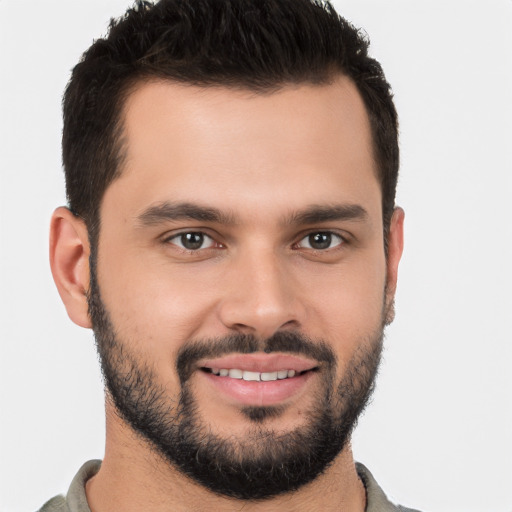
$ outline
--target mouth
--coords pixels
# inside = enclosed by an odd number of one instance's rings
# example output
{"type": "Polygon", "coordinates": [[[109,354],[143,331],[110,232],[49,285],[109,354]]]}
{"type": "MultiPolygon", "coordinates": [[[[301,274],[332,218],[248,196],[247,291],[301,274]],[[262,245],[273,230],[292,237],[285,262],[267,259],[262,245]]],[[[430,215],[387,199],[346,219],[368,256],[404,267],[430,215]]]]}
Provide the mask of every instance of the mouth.
{"type": "Polygon", "coordinates": [[[303,375],[307,372],[312,371],[316,371],[317,367],[299,372],[293,369],[285,369],[269,372],[261,372],[238,369],[239,368],[214,368],[202,367],[201,370],[207,373],[210,373],[217,376],[230,378],[240,380],[256,382],[267,382],[279,380],[289,379],[294,377],[303,375]]]}
{"type": "Polygon", "coordinates": [[[238,354],[200,363],[198,370],[215,392],[215,400],[225,399],[233,405],[246,406],[261,406],[278,405],[294,400],[307,388],[307,384],[310,380],[320,369],[319,363],[302,357],[280,354],[259,354],[238,354]]]}

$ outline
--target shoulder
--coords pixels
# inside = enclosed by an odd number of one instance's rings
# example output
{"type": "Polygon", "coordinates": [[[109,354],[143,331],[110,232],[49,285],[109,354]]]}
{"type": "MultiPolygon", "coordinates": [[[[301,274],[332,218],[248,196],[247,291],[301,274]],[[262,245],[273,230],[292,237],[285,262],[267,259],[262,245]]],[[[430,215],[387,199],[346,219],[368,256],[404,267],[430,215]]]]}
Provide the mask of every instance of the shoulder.
{"type": "Polygon", "coordinates": [[[398,507],[397,505],[397,511],[400,512],[421,512],[416,509],[407,508],[399,505],[398,507]]]}
{"type": "Polygon", "coordinates": [[[62,495],[58,495],[46,502],[37,512],[69,512],[69,510],[65,497],[62,495]]]}
{"type": "Polygon", "coordinates": [[[357,472],[366,489],[367,501],[365,512],[420,512],[417,510],[408,508],[398,505],[393,504],[387,497],[384,492],[378,484],[369,470],[362,463],[356,463],[357,472]]]}
{"type": "Polygon", "coordinates": [[[85,463],[80,469],[72,481],[66,496],[60,495],[54,497],[47,502],[40,508],[38,512],[90,512],[86,496],[85,487],[86,481],[97,473],[101,465],[101,461],[97,460],[92,460],[85,463]]]}

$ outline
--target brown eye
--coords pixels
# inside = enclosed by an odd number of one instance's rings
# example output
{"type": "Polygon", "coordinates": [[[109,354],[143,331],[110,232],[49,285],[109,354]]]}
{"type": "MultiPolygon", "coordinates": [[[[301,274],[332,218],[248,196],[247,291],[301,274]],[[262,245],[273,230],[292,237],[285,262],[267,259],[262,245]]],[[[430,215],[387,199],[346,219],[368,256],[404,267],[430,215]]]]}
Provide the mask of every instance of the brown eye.
{"type": "Polygon", "coordinates": [[[330,249],[337,246],[341,245],[344,241],[340,236],[331,232],[315,232],[309,234],[300,241],[298,245],[299,247],[316,250],[323,250],[330,249]]]}

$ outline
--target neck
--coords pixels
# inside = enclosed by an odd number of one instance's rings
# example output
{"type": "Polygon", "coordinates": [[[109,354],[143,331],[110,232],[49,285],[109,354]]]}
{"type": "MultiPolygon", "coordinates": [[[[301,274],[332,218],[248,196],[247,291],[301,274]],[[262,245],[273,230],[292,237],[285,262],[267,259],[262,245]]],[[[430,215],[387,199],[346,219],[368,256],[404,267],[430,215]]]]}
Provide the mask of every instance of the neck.
{"type": "Polygon", "coordinates": [[[186,512],[193,510],[198,512],[214,510],[221,512],[242,509],[246,512],[264,512],[277,510],[290,512],[302,510],[331,512],[364,512],[366,500],[364,487],[357,474],[350,445],[346,446],[327,470],[313,481],[296,491],[262,501],[245,501],[219,496],[206,489],[185,476],[157,454],[137,435],[107,406],[107,439],[105,455],[101,468],[97,474],[86,483],[86,494],[91,512],[108,512],[112,510],[162,512],[172,510],[176,512],[186,512]]]}

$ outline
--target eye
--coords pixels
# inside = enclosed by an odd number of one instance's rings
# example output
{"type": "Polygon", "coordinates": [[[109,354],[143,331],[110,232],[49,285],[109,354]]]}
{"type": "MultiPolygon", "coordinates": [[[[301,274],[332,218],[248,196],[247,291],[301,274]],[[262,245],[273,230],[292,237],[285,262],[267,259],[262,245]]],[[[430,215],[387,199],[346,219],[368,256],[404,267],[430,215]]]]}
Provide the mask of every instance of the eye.
{"type": "Polygon", "coordinates": [[[204,233],[200,232],[185,232],[172,236],[165,241],[170,242],[179,247],[185,250],[192,251],[214,247],[216,243],[212,238],[204,233]]]}
{"type": "Polygon", "coordinates": [[[325,250],[333,248],[342,245],[345,241],[342,237],[334,233],[330,232],[313,232],[308,235],[298,242],[298,247],[315,250],[325,250]]]}

